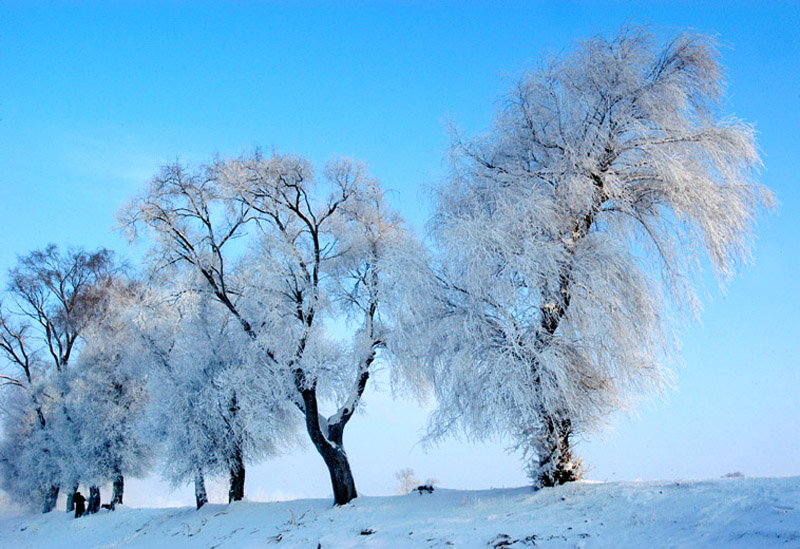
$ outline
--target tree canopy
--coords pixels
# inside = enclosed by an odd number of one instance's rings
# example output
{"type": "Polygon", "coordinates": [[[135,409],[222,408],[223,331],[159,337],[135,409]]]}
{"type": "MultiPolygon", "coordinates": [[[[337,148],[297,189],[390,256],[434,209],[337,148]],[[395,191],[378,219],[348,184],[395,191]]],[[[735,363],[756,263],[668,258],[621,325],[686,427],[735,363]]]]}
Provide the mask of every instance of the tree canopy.
{"type": "Polygon", "coordinates": [[[459,428],[479,438],[500,432],[511,434],[533,459],[531,473],[540,485],[548,485],[579,477],[579,465],[570,453],[569,436],[601,425],[611,413],[661,391],[670,378],[674,324],[684,313],[697,314],[701,266],[708,264],[721,282],[730,277],[738,264],[749,259],[757,214],[774,203],[771,192],[756,182],[760,161],[751,125],[723,113],[724,84],[716,44],[711,37],[686,32],[662,44],[644,29],[625,29],[613,39],[591,38],[563,57],[546,57],[536,69],[524,73],[504,98],[490,133],[468,140],[454,134],[450,175],[437,189],[435,214],[429,227],[433,245],[430,265],[417,265],[407,293],[402,352],[434,387],[439,403],[430,434],[437,438],[459,428]]]}

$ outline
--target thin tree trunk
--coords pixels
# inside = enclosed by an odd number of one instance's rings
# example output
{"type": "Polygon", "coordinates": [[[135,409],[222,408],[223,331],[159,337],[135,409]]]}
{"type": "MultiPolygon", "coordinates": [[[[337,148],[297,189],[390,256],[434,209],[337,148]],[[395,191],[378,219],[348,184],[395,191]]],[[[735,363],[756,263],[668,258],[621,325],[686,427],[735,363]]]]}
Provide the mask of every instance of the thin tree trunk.
{"type": "Polygon", "coordinates": [[[241,501],[244,497],[245,473],[245,466],[241,446],[237,445],[233,455],[230,467],[230,478],[229,503],[235,501],[241,501]]]}
{"type": "Polygon", "coordinates": [[[111,504],[111,510],[115,509],[115,506],[119,504],[123,504],[124,484],[124,478],[122,474],[118,472],[115,477],[113,481],[113,488],[111,504]]]}
{"type": "Polygon", "coordinates": [[[198,510],[204,505],[208,502],[207,493],[205,485],[203,473],[199,468],[195,472],[194,482],[195,484],[195,489],[196,507],[198,510]]]}
{"type": "Polygon", "coordinates": [[[43,509],[43,513],[47,513],[51,511],[55,508],[59,492],[59,486],[55,485],[52,485],[46,489],[44,493],[43,509]]]}
{"type": "Polygon", "coordinates": [[[74,482],[70,487],[69,491],[67,492],[66,503],[66,512],[70,513],[74,512],[75,507],[74,496],[78,489],[80,483],[74,482]]]}
{"type": "Polygon", "coordinates": [[[239,408],[236,393],[234,392],[231,398],[229,408],[231,415],[229,426],[233,433],[235,444],[231,458],[230,465],[230,476],[229,503],[242,500],[244,498],[245,470],[243,450],[243,442],[237,419],[239,408]]]}

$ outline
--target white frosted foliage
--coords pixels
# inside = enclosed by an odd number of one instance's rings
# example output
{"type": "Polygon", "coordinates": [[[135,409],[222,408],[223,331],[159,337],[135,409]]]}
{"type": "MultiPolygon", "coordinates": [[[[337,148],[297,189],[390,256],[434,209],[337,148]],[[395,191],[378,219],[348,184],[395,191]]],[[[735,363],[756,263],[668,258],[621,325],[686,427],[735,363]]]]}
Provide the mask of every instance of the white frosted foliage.
{"type": "Polygon", "coordinates": [[[293,155],[264,155],[257,151],[237,158],[219,159],[193,169],[177,164],[166,166],[122,214],[123,224],[135,235],[139,227],[147,227],[154,242],[152,261],[157,270],[193,272],[194,290],[218,310],[225,327],[216,347],[235,345],[240,365],[228,367],[226,377],[241,376],[269,387],[269,397],[262,400],[265,416],[278,414],[277,425],[287,405],[299,411],[313,445],[321,454],[331,474],[336,504],[346,503],[357,494],[342,440],[344,428],[357,410],[378,353],[385,344],[382,314],[384,265],[392,250],[407,239],[400,219],[384,202],[382,189],[362,164],[344,159],[330,161],[318,177],[307,159],[293,155]],[[331,336],[328,325],[346,325],[351,339],[331,336]],[[322,409],[330,407],[335,411],[329,415],[322,409]]]}
{"type": "Polygon", "coordinates": [[[730,277],[738,264],[749,259],[756,215],[773,204],[772,194],[756,182],[759,161],[752,126],[722,113],[723,81],[715,44],[709,37],[684,32],[662,46],[644,29],[626,29],[611,41],[599,37],[580,44],[567,56],[546,58],[535,70],[524,73],[505,97],[491,132],[474,140],[454,136],[450,176],[437,188],[436,213],[430,224],[432,248],[428,262],[409,256],[405,300],[398,313],[402,319],[394,349],[411,378],[434,387],[439,404],[428,433],[435,439],[457,431],[479,438],[508,434],[535,460],[530,472],[542,485],[579,477],[579,464],[570,454],[568,436],[598,428],[614,410],[626,410],[641,399],[660,393],[671,378],[669,367],[675,357],[674,323],[699,312],[696,290],[703,265],[709,265],[721,283],[730,277]]]}

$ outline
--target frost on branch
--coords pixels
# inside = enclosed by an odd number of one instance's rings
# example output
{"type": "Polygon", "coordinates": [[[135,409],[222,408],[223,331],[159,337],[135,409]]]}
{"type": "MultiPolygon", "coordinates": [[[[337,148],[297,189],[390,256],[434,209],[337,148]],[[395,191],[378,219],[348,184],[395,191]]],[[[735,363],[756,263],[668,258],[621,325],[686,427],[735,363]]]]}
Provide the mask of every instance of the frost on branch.
{"type": "Polygon", "coordinates": [[[250,341],[239,326],[199,283],[191,270],[169,280],[153,281],[161,289],[149,291],[135,307],[142,319],[135,323],[138,335],[145,349],[140,358],[148,371],[149,389],[151,394],[150,425],[151,435],[162,445],[162,475],[174,485],[195,482],[198,508],[206,503],[205,480],[209,477],[230,478],[229,501],[244,498],[245,466],[273,455],[292,440],[291,433],[296,427],[283,400],[283,394],[270,377],[249,354],[250,341]]]}
{"type": "Polygon", "coordinates": [[[454,136],[450,177],[438,187],[436,212],[429,226],[433,247],[428,260],[407,256],[408,278],[399,315],[402,321],[393,348],[408,376],[434,387],[439,403],[428,432],[435,439],[459,430],[476,439],[509,434],[531,460],[531,474],[538,485],[556,484],[580,477],[580,466],[571,453],[570,436],[597,428],[616,410],[626,410],[642,398],[661,393],[672,377],[668,368],[676,353],[671,331],[677,321],[697,314],[701,266],[708,264],[722,284],[750,256],[756,215],[774,204],[771,192],[756,182],[759,161],[752,126],[722,113],[723,83],[716,45],[710,37],[685,32],[662,46],[644,29],[625,29],[615,39],[593,38],[565,57],[545,59],[538,69],[523,74],[507,95],[491,132],[474,140],[454,136]]]}
{"type": "Polygon", "coordinates": [[[356,496],[355,484],[343,443],[344,429],[358,408],[374,363],[385,342],[382,314],[386,258],[406,237],[400,218],[385,204],[381,188],[361,163],[338,159],[327,164],[319,177],[306,159],[293,155],[263,155],[257,151],[237,158],[220,159],[192,170],[179,164],[166,165],[122,214],[122,222],[134,234],[142,225],[149,229],[155,244],[152,257],[157,269],[169,270],[184,269],[193,273],[198,284],[194,289],[208,297],[226,320],[226,329],[243,337],[242,356],[275,389],[271,393],[300,413],[310,439],[329,469],[336,504],[345,504],[356,496]],[[353,336],[350,343],[331,337],[327,326],[347,323],[353,336]],[[333,414],[322,411],[331,405],[333,414]]]}

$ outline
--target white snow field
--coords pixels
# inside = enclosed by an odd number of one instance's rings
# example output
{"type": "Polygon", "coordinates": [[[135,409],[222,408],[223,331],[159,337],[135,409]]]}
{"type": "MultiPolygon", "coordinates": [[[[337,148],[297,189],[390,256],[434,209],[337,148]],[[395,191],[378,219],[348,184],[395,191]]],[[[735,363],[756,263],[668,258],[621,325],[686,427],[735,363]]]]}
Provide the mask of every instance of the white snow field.
{"type": "Polygon", "coordinates": [[[671,547],[735,547],[739,548],[800,547],[800,477],[751,479],[743,478],[696,481],[598,483],[584,482],[534,492],[527,488],[474,491],[437,490],[432,494],[383,497],[361,497],[346,506],[332,509],[330,500],[302,500],[274,503],[241,502],[230,505],[208,505],[199,511],[190,508],[152,509],[122,508],[75,520],[62,510],[43,515],[0,516],[0,547],[7,548],[143,547],[263,548],[434,547],[569,547],[650,548],[671,547]]]}

